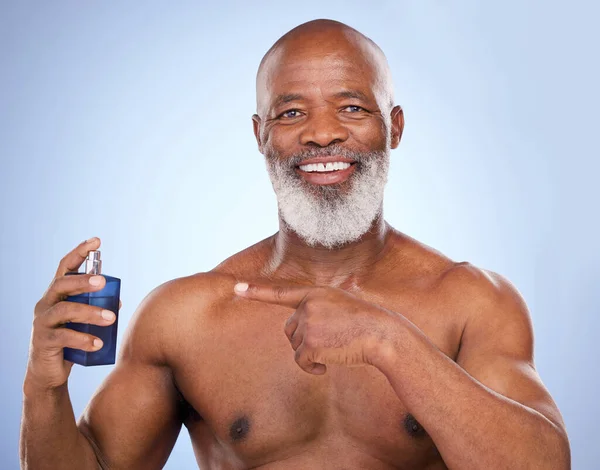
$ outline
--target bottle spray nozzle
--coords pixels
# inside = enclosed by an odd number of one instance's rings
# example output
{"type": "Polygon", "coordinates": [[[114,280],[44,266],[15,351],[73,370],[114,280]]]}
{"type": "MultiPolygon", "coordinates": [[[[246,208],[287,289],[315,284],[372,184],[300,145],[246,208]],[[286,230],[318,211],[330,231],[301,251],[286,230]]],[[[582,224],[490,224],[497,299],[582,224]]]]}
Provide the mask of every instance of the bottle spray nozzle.
{"type": "Polygon", "coordinates": [[[102,260],[101,262],[100,256],[101,252],[96,250],[94,251],[89,251],[88,255],[85,261],[85,274],[101,274],[102,260]]]}

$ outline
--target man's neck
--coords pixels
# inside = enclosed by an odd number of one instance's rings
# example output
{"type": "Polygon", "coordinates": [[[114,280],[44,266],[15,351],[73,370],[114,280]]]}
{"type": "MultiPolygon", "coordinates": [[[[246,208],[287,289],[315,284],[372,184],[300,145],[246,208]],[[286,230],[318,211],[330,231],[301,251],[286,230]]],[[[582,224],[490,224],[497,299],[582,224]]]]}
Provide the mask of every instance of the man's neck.
{"type": "Polygon", "coordinates": [[[362,284],[361,280],[373,274],[373,269],[390,248],[393,229],[380,216],[375,219],[370,228],[359,240],[335,249],[330,249],[319,246],[310,246],[280,220],[280,230],[272,237],[271,254],[265,274],[272,278],[306,282],[314,285],[340,287],[353,287],[362,284]]]}

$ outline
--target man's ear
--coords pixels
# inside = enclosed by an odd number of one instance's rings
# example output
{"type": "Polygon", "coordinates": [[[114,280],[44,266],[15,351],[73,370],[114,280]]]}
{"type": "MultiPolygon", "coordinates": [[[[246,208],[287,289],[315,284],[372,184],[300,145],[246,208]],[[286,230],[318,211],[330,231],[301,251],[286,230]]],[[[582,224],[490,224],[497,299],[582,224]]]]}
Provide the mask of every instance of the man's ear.
{"type": "Polygon", "coordinates": [[[252,117],[254,134],[258,145],[259,152],[263,154],[262,148],[262,144],[260,134],[260,129],[261,121],[260,117],[256,114],[255,113],[252,117]]]}
{"type": "Polygon", "coordinates": [[[404,127],[404,117],[402,108],[398,105],[393,108],[391,112],[391,148],[394,149],[398,147],[401,139],[404,127]]]}

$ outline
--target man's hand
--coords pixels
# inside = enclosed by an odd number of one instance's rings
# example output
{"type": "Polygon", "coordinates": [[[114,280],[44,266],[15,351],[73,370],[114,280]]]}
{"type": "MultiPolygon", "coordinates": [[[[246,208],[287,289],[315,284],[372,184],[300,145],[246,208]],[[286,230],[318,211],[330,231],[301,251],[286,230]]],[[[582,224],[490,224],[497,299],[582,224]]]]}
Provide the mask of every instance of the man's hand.
{"type": "Polygon", "coordinates": [[[112,324],[116,318],[113,312],[105,311],[99,307],[66,301],[66,296],[98,291],[105,286],[105,278],[100,275],[83,274],[76,276],[66,276],[68,272],[76,272],[86,258],[89,251],[99,249],[100,239],[95,237],[80,244],[62,258],[53,279],[45,293],[35,306],[28,364],[25,383],[26,390],[33,385],[39,389],[54,389],[66,383],[73,364],[63,358],[64,346],[91,352],[99,350],[103,345],[100,339],[92,335],[64,328],[66,322],[77,322],[105,326],[112,324]]]}
{"type": "Polygon", "coordinates": [[[235,293],[239,296],[251,300],[284,306],[296,310],[286,322],[284,330],[295,352],[295,360],[302,369],[311,374],[320,375],[326,373],[326,364],[336,364],[350,366],[372,365],[377,349],[377,345],[384,336],[392,312],[360,299],[343,290],[329,287],[287,286],[267,286],[254,284],[238,283],[235,287],[235,293]]]}

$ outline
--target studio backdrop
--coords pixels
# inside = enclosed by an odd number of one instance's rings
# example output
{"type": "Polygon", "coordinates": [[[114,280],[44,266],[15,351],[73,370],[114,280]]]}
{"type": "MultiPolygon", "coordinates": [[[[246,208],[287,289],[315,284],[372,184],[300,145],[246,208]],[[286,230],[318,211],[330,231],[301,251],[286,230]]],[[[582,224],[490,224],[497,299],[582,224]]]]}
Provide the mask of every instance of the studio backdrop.
{"type": "MultiPolygon", "coordinates": [[[[455,259],[498,272],[513,282],[528,303],[534,324],[536,365],[564,416],[571,441],[574,470],[594,470],[600,461],[598,345],[600,287],[598,110],[600,106],[597,49],[600,39],[596,24],[600,9],[595,2],[521,1],[306,1],[300,2],[95,2],[1,2],[0,11],[0,309],[3,331],[0,343],[1,372],[0,468],[18,469],[18,440],[24,378],[34,305],[47,287],[62,256],[85,238],[100,236],[104,273],[122,278],[119,346],[130,318],[145,295],[164,281],[209,270],[228,256],[278,231],[276,200],[252,132],[251,116],[255,111],[255,74],[261,57],[277,38],[298,24],[318,17],[346,22],[376,41],[387,55],[395,82],[396,102],[405,109],[406,127],[400,147],[393,151],[384,207],[385,217],[394,227],[455,259]]],[[[77,417],[112,366],[75,367],[68,384],[77,417]]],[[[166,467],[173,470],[197,468],[190,442],[184,428],[166,467]]]]}

